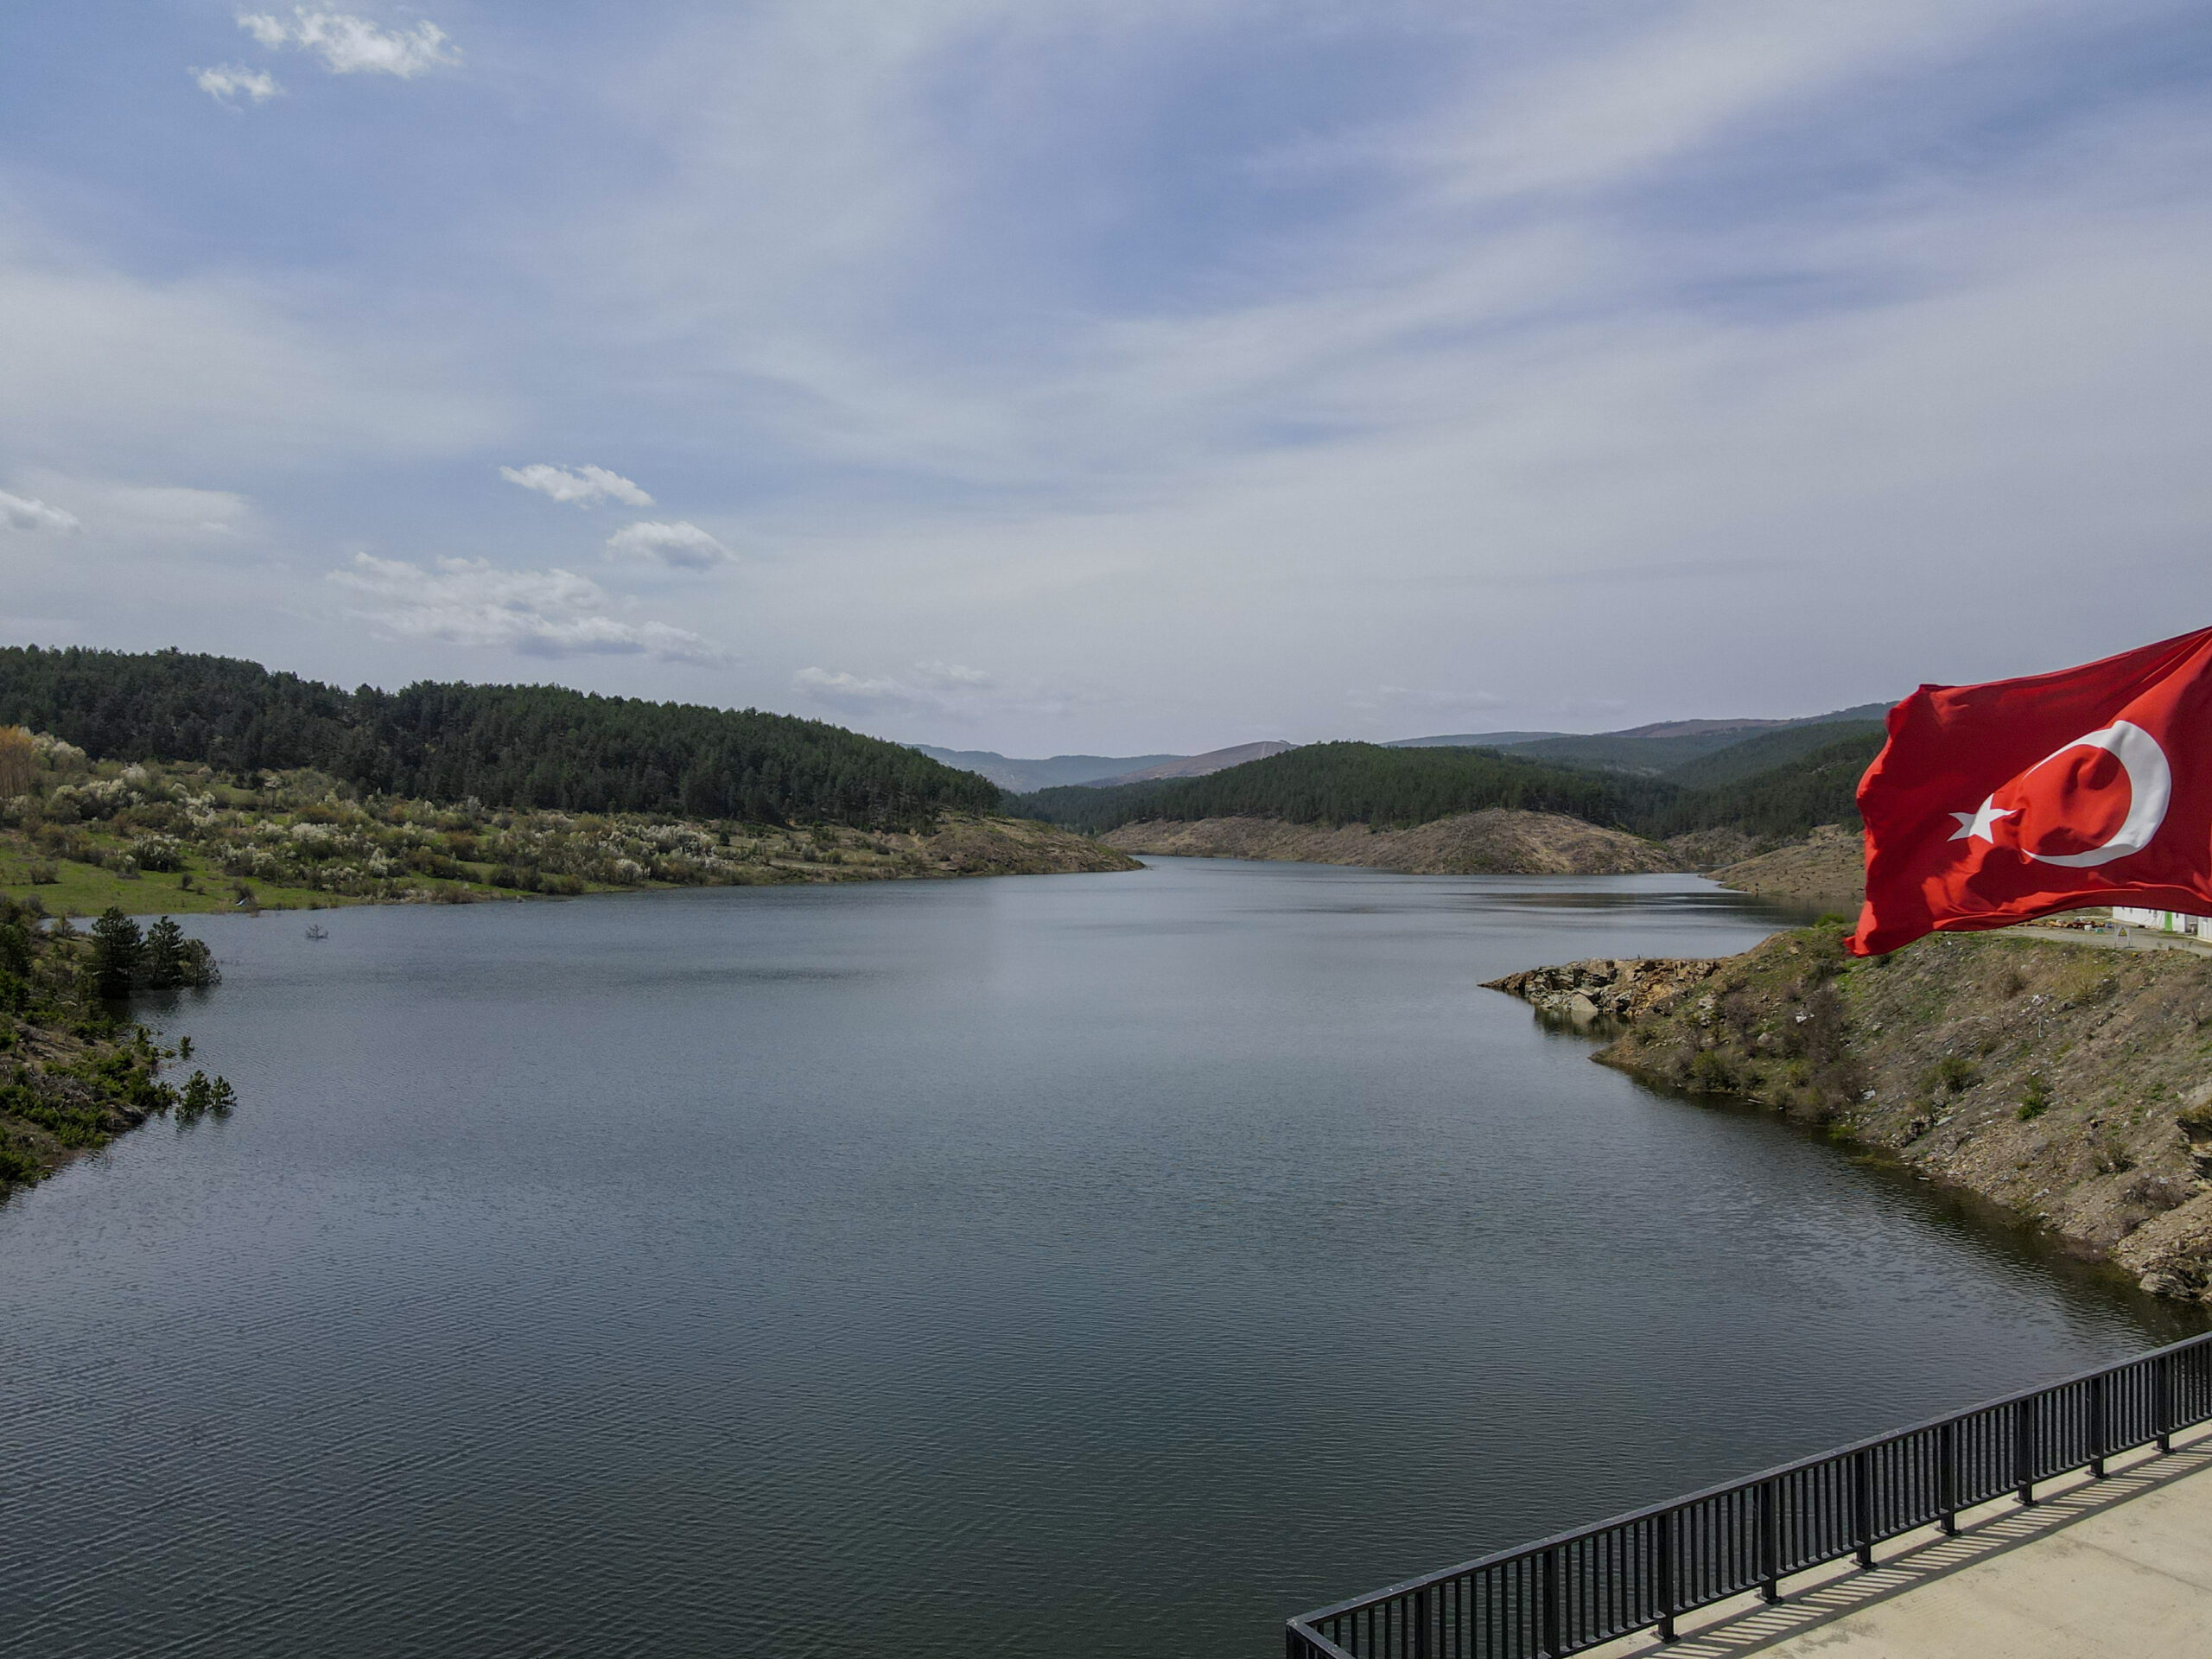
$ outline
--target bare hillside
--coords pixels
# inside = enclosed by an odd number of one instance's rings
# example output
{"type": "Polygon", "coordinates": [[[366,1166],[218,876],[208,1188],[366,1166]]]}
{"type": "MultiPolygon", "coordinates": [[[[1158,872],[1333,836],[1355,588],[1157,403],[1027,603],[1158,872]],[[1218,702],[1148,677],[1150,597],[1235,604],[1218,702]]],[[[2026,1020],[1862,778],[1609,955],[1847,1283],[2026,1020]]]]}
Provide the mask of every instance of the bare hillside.
{"type": "Polygon", "coordinates": [[[1726,865],[1712,872],[1713,879],[1724,886],[1754,895],[1856,916],[1863,899],[1865,874],[1863,839],[1859,831],[1831,824],[1818,826],[1804,838],[1726,865]]]}
{"type": "Polygon", "coordinates": [[[1304,825],[1258,817],[1221,817],[1187,822],[1157,821],[1124,825],[1101,837],[1109,845],[1126,852],[1341,864],[1415,874],[1597,874],[1667,872],[1686,867],[1656,843],[1558,814],[1490,809],[1439,819],[1406,830],[1376,830],[1364,824],[1304,825]]]}

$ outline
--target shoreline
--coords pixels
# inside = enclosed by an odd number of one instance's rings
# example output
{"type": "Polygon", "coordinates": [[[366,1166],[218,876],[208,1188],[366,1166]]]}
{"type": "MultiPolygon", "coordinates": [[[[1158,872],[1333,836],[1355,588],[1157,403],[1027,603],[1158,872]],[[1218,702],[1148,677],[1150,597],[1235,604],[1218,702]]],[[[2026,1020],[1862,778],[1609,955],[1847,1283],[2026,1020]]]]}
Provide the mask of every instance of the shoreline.
{"type": "Polygon", "coordinates": [[[1946,1189],[2069,1253],[2108,1265],[2151,1294],[2212,1308],[2212,1082],[2202,1081],[2212,1039],[2212,958],[2195,952],[2116,952],[2057,939],[1988,934],[1935,936],[1884,958],[1852,959],[1841,952],[1842,929],[1818,925],[1780,933],[1736,957],[1595,960],[1522,970],[1486,985],[1529,1002],[1539,1016],[1603,1040],[1590,1057],[1669,1096],[1728,1101],[1777,1114],[1946,1189]]]}

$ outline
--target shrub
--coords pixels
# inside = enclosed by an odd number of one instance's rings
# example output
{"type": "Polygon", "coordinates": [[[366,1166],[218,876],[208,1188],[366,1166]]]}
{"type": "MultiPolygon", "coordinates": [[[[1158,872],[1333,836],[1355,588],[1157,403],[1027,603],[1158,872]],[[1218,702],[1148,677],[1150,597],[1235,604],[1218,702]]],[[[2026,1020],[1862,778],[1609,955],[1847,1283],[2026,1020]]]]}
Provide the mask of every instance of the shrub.
{"type": "Polygon", "coordinates": [[[130,843],[129,853],[140,870],[169,873],[182,869],[184,862],[184,850],[181,842],[165,834],[138,837],[130,843]]]}
{"type": "Polygon", "coordinates": [[[1688,1071],[1688,1085],[1693,1091],[1717,1093],[1732,1092],[1739,1087],[1739,1079],[1735,1065],[1725,1054],[1714,1050],[1701,1050],[1693,1058],[1688,1071]]]}
{"type": "Polygon", "coordinates": [[[183,1086],[177,1105],[179,1116],[186,1121],[192,1121],[209,1113],[218,1117],[226,1116],[235,1105],[235,1096],[231,1085],[220,1076],[211,1078],[202,1071],[196,1071],[183,1086]]]}
{"type": "Polygon", "coordinates": [[[1974,1066],[1961,1055],[1946,1055],[1931,1068],[1923,1081],[1923,1088],[1931,1092],[1938,1089],[1953,1095],[1964,1092],[1979,1080],[1979,1074],[1974,1066]]]}
{"type": "Polygon", "coordinates": [[[12,1137],[0,1137],[0,1184],[11,1185],[29,1184],[41,1179],[46,1172],[43,1166],[30,1154],[15,1143],[12,1137]]]}
{"type": "Polygon", "coordinates": [[[2092,1155],[2092,1167],[2100,1174],[2113,1174],[2125,1173],[2136,1167],[2136,1160],[2125,1143],[2115,1136],[2108,1136],[2098,1144],[2092,1155]]]}

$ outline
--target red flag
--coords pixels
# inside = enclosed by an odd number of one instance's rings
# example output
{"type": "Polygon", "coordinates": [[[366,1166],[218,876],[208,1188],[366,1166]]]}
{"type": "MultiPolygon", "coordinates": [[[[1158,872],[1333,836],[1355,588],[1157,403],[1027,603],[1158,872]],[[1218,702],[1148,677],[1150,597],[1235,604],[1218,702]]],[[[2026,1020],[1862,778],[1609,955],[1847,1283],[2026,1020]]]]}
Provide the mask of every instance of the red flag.
{"type": "Polygon", "coordinates": [[[2212,914],[2212,628],[2056,673],[1974,686],[1923,686],[1889,713],[1887,743],[1858,786],[1866,848],[1866,903],[1850,949],[1858,955],[1884,954],[1930,931],[1981,931],[2057,911],[2119,901],[2212,914]]]}

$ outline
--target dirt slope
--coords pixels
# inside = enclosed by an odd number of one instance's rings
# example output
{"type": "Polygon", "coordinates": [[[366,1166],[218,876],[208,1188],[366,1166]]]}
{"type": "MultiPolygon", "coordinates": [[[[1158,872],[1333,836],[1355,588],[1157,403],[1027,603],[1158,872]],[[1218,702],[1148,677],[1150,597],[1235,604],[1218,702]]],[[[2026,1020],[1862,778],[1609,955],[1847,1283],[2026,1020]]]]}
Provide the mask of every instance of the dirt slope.
{"type": "Polygon", "coordinates": [[[1492,809],[1445,818],[1404,830],[1375,830],[1365,825],[1302,825],[1256,817],[1225,817],[1188,822],[1154,821],[1122,826],[1100,839],[1125,852],[1332,863],[1417,874],[1625,874],[1680,870],[1685,865],[1654,842],[1560,815],[1492,809]]]}
{"type": "Polygon", "coordinates": [[[1863,900],[1865,870],[1862,837],[1858,830],[1825,824],[1814,830],[1806,838],[1725,865],[1712,872],[1713,879],[1724,886],[1758,896],[1856,916],[1863,900]]]}

